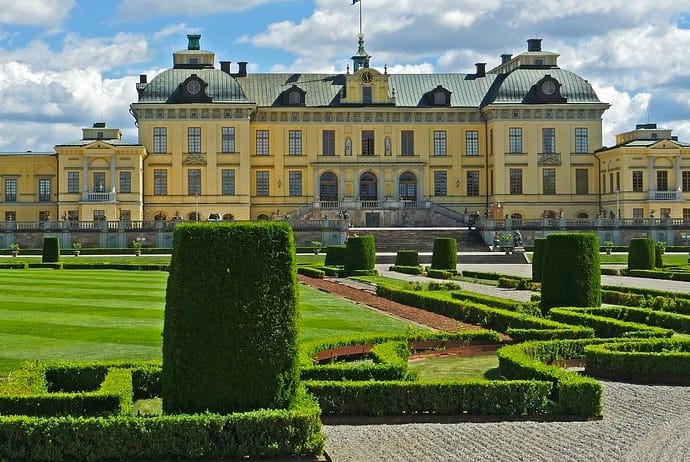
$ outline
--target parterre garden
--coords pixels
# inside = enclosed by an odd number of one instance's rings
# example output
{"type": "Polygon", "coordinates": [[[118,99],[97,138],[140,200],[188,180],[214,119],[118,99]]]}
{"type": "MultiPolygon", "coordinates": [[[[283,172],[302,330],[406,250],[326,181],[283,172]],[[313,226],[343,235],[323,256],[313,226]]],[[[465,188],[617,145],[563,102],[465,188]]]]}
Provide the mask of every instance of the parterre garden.
{"type": "MultiPolygon", "coordinates": [[[[30,363],[12,374],[4,384],[0,402],[0,457],[18,460],[257,457],[319,453],[323,446],[319,417],[380,415],[407,416],[440,414],[534,418],[599,418],[602,414],[602,387],[591,375],[621,380],[688,384],[690,380],[690,342],[687,338],[690,300],[670,302],[664,294],[634,293],[600,288],[599,243],[593,234],[554,234],[534,250],[535,267],[540,269],[528,286],[541,292],[532,303],[524,304],[464,291],[453,285],[394,285],[379,281],[376,292],[384,297],[492,330],[431,333],[415,330],[341,337],[334,332],[298,340],[296,274],[292,236],[287,226],[273,223],[245,225],[187,225],[176,230],[164,319],[163,361],[141,361],[114,353],[118,360],[83,363],[30,363]],[[497,380],[417,380],[407,363],[411,352],[506,343],[508,337],[513,343],[498,350],[497,380]],[[133,402],[161,396],[164,414],[151,416],[132,416],[133,402]],[[559,366],[574,360],[585,364],[585,375],[559,366]]],[[[348,240],[347,247],[327,251],[325,267],[300,267],[299,271],[317,278],[330,271],[342,275],[373,276],[376,250],[371,235],[348,240]]],[[[432,267],[440,277],[455,273],[456,252],[452,242],[435,244],[432,267]]],[[[631,248],[629,259],[644,261],[649,244],[631,248]]],[[[70,329],[93,314],[75,308],[70,329]]],[[[26,325],[27,333],[41,332],[40,316],[26,325]]],[[[61,294],[58,286],[47,295],[61,294]]],[[[114,313],[124,307],[110,306],[114,313]]]]}

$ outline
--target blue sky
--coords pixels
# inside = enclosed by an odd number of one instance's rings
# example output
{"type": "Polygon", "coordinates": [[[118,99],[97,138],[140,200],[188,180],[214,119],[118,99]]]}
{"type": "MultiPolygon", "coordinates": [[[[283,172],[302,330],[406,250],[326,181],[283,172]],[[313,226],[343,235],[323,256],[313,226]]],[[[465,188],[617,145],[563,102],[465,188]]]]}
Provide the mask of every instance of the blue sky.
{"type": "MultiPolygon", "coordinates": [[[[249,61],[249,71],[343,72],[356,48],[359,6],[342,0],[0,0],[0,151],[50,151],[54,145],[80,138],[82,128],[100,120],[123,129],[126,137],[135,142],[137,133],[127,107],[137,98],[134,85],[141,73],[151,76],[171,66],[172,52],[186,47],[186,33],[202,33],[202,48],[216,52],[216,60],[249,61]]],[[[690,0],[506,0],[362,0],[366,49],[373,56],[372,65],[381,69],[386,63],[389,72],[473,72],[475,62],[487,62],[489,70],[498,63],[500,54],[525,52],[527,38],[543,38],[543,49],[560,53],[559,64],[591,81],[601,100],[613,105],[604,118],[604,146],[613,144],[613,134],[632,129],[636,123],[656,122],[671,129],[683,140],[690,141],[690,69],[686,52],[690,47],[690,0]]]]}

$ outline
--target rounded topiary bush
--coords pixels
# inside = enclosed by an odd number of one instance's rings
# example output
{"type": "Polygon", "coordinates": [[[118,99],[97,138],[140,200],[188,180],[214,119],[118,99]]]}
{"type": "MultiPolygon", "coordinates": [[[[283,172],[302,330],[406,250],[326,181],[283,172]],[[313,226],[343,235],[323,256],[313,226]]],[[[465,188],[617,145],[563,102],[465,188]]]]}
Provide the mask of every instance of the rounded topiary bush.
{"type": "Polygon", "coordinates": [[[366,271],[375,269],[376,257],[376,250],[374,236],[372,235],[349,237],[346,242],[346,249],[345,268],[346,272],[351,273],[355,271],[366,271]]]}
{"type": "Polygon", "coordinates": [[[630,242],[628,252],[628,269],[630,270],[634,269],[653,270],[655,267],[655,249],[654,240],[647,238],[633,238],[630,242]]]}
{"type": "Polygon", "coordinates": [[[193,413],[214,412],[223,414],[265,408],[284,408],[293,400],[298,382],[297,331],[297,281],[294,237],[289,224],[282,222],[256,222],[252,223],[185,223],[174,228],[173,250],[167,287],[163,337],[163,363],[161,379],[163,408],[165,413],[193,413]]]}
{"type": "Polygon", "coordinates": [[[347,249],[345,245],[330,245],[325,248],[326,254],[324,264],[326,266],[344,266],[345,262],[346,254],[346,249],[347,249]]]}
{"type": "Polygon", "coordinates": [[[60,258],[60,245],[58,237],[45,237],[43,241],[42,260],[43,263],[52,263],[59,262],[60,258]]]}
{"type": "Polygon", "coordinates": [[[452,270],[455,271],[457,267],[457,242],[455,238],[436,238],[434,242],[431,266],[432,269],[452,270]]]}
{"type": "Polygon", "coordinates": [[[599,241],[597,235],[592,233],[556,233],[548,236],[544,248],[543,266],[541,273],[541,310],[545,315],[552,307],[597,307],[601,305],[601,283],[599,241]]]}
{"type": "Polygon", "coordinates": [[[417,250],[399,250],[396,255],[395,266],[419,266],[419,256],[417,250]]]}
{"type": "Polygon", "coordinates": [[[546,238],[535,238],[534,242],[534,246],[532,260],[532,281],[541,283],[544,252],[544,250],[546,243],[546,238]]]}

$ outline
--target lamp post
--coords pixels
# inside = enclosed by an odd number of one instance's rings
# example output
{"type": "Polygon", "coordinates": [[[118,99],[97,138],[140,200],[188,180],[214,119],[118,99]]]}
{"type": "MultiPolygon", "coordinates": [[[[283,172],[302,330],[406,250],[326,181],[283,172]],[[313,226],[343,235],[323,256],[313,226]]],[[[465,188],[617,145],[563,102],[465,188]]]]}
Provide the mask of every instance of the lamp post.
{"type": "Polygon", "coordinates": [[[195,219],[198,223],[199,219],[199,213],[198,204],[199,194],[197,193],[195,193],[195,219]]]}

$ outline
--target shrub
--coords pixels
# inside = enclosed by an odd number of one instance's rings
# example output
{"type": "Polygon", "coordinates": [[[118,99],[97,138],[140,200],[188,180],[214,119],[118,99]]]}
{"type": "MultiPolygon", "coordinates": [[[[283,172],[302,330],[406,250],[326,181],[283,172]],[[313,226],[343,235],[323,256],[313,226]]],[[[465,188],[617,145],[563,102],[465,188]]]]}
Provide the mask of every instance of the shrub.
{"type": "Polygon", "coordinates": [[[601,290],[600,258],[598,237],[592,233],[559,233],[548,236],[544,251],[544,259],[542,271],[541,298],[541,311],[546,314],[552,307],[565,306],[599,306],[601,302],[601,290]]]}
{"type": "Polygon", "coordinates": [[[451,270],[456,271],[458,262],[457,257],[457,241],[453,238],[435,238],[433,248],[431,267],[432,269],[445,270],[451,270]]]}
{"type": "Polygon", "coordinates": [[[658,245],[654,247],[655,259],[655,268],[663,268],[663,257],[664,249],[658,245]]]}
{"type": "Polygon", "coordinates": [[[543,262],[544,256],[544,250],[546,243],[546,238],[535,238],[534,243],[534,250],[532,258],[532,281],[537,282],[541,282],[543,262]]]}
{"type": "Polygon", "coordinates": [[[635,331],[646,331],[653,332],[656,337],[669,337],[673,334],[672,330],[655,327],[644,324],[624,321],[591,313],[587,308],[576,308],[553,308],[550,312],[550,316],[553,320],[575,325],[590,327],[594,329],[597,337],[606,338],[620,337],[628,332],[635,331]]]}
{"type": "Polygon", "coordinates": [[[395,266],[407,266],[414,267],[420,265],[418,253],[416,250],[399,250],[396,255],[395,266]]]}
{"type": "Polygon", "coordinates": [[[389,270],[405,274],[410,274],[417,275],[424,274],[424,269],[420,266],[401,266],[396,265],[389,267],[389,270]]]}
{"type": "Polygon", "coordinates": [[[344,266],[346,258],[346,251],[347,247],[344,245],[330,245],[325,248],[326,254],[324,264],[326,266],[344,266]]]}
{"type": "Polygon", "coordinates": [[[349,273],[359,270],[374,270],[376,261],[376,249],[373,235],[366,235],[362,236],[349,237],[346,242],[346,249],[345,270],[349,273]]]}
{"type": "Polygon", "coordinates": [[[427,272],[427,277],[437,279],[452,279],[455,274],[455,273],[447,270],[433,269],[429,269],[427,272]]]}
{"type": "Polygon", "coordinates": [[[252,223],[183,223],[175,228],[170,272],[167,289],[163,337],[162,395],[164,413],[219,412],[223,413],[264,408],[284,408],[293,398],[298,378],[297,359],[297,289],[294,238],[289,224],[284,222],[256,222],[252,223]]]}
{"type": "Polygon", "coordinates": [[[300,266],[297,269],[298,274],[301,274],[309,277],[323,279],[325,276],[325,272],[322,270],[317,268],[300,266]]]}
{"type": "Polygon", "coordinates": [[[43,245],[42,260],[43,263],[55,263],[59,262],[60,258],[60,246],[58,237],[45,237],[43,241],[43,245]]]}
{"type": "Polygon", "coordinates": [[[647,270],[653,270],[655,267],[655,251],[654,242],[652,239],[644,238],[634,238],[630,240],[628,252],[628,270],[638,269],[647,270]]]}

